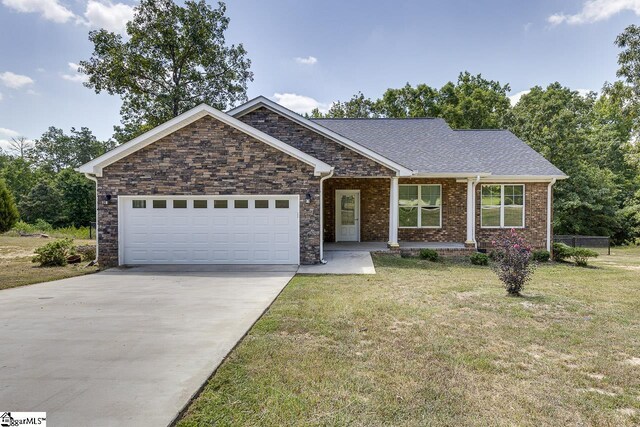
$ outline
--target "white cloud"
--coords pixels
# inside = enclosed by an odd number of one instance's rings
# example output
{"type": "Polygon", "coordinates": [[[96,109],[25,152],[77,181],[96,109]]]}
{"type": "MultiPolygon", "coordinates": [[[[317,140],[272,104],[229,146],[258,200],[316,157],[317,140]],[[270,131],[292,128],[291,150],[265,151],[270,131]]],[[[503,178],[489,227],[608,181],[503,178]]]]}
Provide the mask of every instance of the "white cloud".
{"type": "Polygon", "coordinates": [[[0,93],[0,101],[2,101],[3,97],[2,93],[0,93]]]}
{"type": "Polygon", "coordinates": [[[575,14],[556,13],[548,17],[547,20],[551,25],[558,25],[564,23],[571,25],[576,25],[596,22],[608,19],[612,16],[625,11],[631,11],[640,17],[640,0],[587,0],[583,5],[582,10],[575,14]]]}
{"type": "Polygon", "coordinates": [[[89,77],[86,75],[78,72],[79,65],[70,61],[67,66],[72,73],[71,74],[63,73],[59,76],[64,79],[73,82],[77,82],[82,83],[88,81],[89,77]]]}
{"type": "Polygon", "coordinates": [[[56,0],[2,0],[2,3],[7,7],[22,13],[38,13],[47,20],[59,23],[64,23],[74,17],[73,12],[68,9],[56,0]]]}
{"type": "Polygon", "coordinates": [[[13,89],[18,89],[26,85],[33,84],[34,80],[27,76],[23,75],[16,74],[12,72],[7,71],[0,74],[0,82],[6,86],[13,89]]]}
{"type": "Polygon", "coordinates": [[[5,128],[0,127],[0,149],[7,151],[11,151],[10,142],[11,138],[16,138],[21,135],[13,130],[5,128]]]}
{"type": "Polygon", "coordinates": [[[300,114],[309,113],[315,108],[317,108],[322,112],[326,112],[330,108],[328,104],[321,103],[313,98],[293,93],[274,93],[273,98],[275,98],[276,102],[285,107],[300,114]]]}
{"type": "Polygon", "coordinates": [[[531,91],[529,90],[525,90],[516,93],[513,95],[509,96],[510,101],[512,106],[516,104],[520,99],[522,96],[527,94],[531,91]]]}
{"type": "Polygon", "coordinates": [[[89,0],[84,14],[84,18],[78,21],[92,28],[103,28],[109,31],[123,34],[126,30],[126,23],[134,18],[134,7],[121,3],[112,3],[107,0],[101,1],[89,0]]]}
{"type": "Polygon", "coordinates": [[[308,65],[312,65],[317,64],[318,60],[317,58],[312,56],[307,56],[309,57],[296,57],[295,60],[298,64],[308,65]]]}

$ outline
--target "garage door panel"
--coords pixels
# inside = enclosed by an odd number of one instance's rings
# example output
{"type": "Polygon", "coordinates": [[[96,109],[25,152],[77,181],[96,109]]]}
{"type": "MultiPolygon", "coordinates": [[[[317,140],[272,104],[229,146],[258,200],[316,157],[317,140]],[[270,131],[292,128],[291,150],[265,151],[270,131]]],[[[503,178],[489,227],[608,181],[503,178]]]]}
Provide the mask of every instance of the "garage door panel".
{"type": "Polygon", "coordinates": [[[127,264],[296,264],[299,258],[298,198],[294,196],[198,196],[198,200],[206,200],[206,207],[195,208],[192,199],[187,200],[187,208],[174,208],[173,199],[185,200],[185,197],[142,197],[124,197],[120,203],[121,208],[119,222],[122,251],[121,262],[127,264]],[[133,208],[133,199],[147,201],[136,204],[141,207],[133,208]],[[155,204],[167,208],[153,208],[155,200],[166,200],[155,204]],[[281,208],[287,204],[276,200],[288,200],[288,208],[281,208]],[[237,200],[243,200],[236,205],[248,208],[235,208],[237,200]]]}

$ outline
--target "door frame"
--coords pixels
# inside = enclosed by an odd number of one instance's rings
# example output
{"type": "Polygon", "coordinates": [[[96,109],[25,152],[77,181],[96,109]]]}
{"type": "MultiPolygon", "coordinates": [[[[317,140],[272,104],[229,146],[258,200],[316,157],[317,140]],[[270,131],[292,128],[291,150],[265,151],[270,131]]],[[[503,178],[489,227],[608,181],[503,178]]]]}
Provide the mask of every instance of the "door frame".
{"type": "Polygon", "coordinates": [[[339,221],[341,218],[341,209],[339,209],[340,206],[338,202],[340,193],[355,193],[357,198],[357,208],[355,213],[356,231],[356,242],[360,242],[361,236],[361,193],[359,189],[336,189],[334,199],[334,210],[335,214],[334,227],[334,241],[339,243],[338,237],[338,233],[339,221]]]}

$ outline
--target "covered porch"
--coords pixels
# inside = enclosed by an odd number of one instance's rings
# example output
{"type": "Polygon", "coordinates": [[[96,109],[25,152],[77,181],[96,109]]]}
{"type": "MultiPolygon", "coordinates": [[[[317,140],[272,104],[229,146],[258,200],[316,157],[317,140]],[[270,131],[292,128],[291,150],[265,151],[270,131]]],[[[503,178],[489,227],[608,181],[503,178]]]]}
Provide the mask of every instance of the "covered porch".
{"type": "Polygon", "coordinates": [[[333,177],[323,181],[322,214],[322,235],[323,251],[362,251],[373,252],[396,251],[417,251],[424,248],[434,249],[444,254],[455,251],[467,252],[477,246],[474,237],[475,199],[476,178],[451,176],[416,178],[401,178],[395,177],[333,177]],[[406,201],[414,196],[413,205],[406,201]]]}

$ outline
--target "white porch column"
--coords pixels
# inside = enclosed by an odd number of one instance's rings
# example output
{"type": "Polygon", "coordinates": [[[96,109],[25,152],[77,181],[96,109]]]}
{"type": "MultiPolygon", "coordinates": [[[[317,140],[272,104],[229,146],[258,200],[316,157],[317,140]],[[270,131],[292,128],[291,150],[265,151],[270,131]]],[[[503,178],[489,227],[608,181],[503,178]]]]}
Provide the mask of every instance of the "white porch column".
{"type": "Polygon", "coordinates": [[[399,185],[398,177],[395,176],[390,179],[390,194],[389,217],[389,239],[388,243],[389,247],[398,247],[398,223],[399,213],[398,209],[399,185]]]}
{"type": "Polygon", "coordinates": [[[474,198],[475,182],[471,178],[467,180],[467,218],[466,235],[466,239],[465,244],[470,245],[475,245],[474,227],[475,219],[475,209],[474,198]]]}

